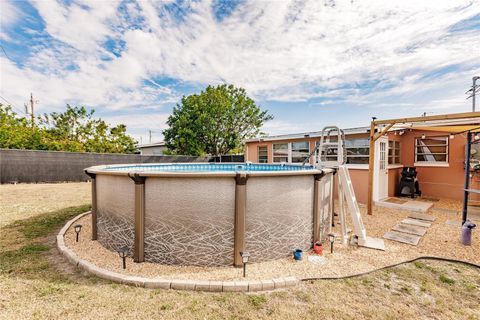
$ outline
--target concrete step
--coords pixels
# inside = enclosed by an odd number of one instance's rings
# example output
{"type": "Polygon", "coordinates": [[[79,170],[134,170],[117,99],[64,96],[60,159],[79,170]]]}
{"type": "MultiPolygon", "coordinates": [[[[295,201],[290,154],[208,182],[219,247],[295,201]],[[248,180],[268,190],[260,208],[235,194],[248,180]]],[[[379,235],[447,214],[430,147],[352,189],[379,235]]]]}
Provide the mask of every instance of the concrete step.
{"type": "Polygon", "coordinates": [[[394,241],[416,246],[419,242],[421,238],[420,236],[413,235],[395,231],[388,231],[388,232],[384,234],[383,238],[394,241]]]}
{"type": "Polygon", "coordinates": [[[427,230],[426,228],[422,227],[405,224],[397,224],[391,229],[394,231],[396,231],[411,234],[419,236],[424,236],[427,230]]]}
{"type": "Polygon", "coordinates": [[[379,201],[375,201],[376,206],[389,208],[417,212],[423,213],[428,211],[433,205],[433,203],[429,202],[417,201],[404,199],[396,198],[386,198],[388,199],[383,199],[379,201]]]}
{"type": "Polygon", "coordinates": [[[416,219],[407,218],[407,219],[402,220],[401,223],[406,224],[422,227],[428,228],[429,227],[433,224],[416,219]]]}
{"type": "Polygon", "coordinates": [[[418,213],[414,212],[409,214],[408,218],[416,219],[418,220],[431,221],[431,222],[435,221],[436,217],[435,217],[431,215],[422,213],[418,213]]]}

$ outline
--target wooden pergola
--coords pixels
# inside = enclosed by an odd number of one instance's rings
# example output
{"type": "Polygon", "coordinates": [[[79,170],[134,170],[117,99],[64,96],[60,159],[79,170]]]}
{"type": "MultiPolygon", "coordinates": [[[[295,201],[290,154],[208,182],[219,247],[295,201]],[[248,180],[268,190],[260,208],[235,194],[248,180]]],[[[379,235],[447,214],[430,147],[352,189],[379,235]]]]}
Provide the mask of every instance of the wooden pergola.
{"type": "Polygon", "coordinates": [[[375,118],[371,121],[370,132],[369,168],[368,181],[367,213],[371,216],[373,205],[374,162],[375,152],[375,142],[384,135],[395,125],[400,124],[422,123],[434,121],[451,120],[456,120],[476,118],[480,118],[480,112],[467,112],[465,113],[459,113],[439,115],[404,118],[381,120],[376,120],[375,118]]]}

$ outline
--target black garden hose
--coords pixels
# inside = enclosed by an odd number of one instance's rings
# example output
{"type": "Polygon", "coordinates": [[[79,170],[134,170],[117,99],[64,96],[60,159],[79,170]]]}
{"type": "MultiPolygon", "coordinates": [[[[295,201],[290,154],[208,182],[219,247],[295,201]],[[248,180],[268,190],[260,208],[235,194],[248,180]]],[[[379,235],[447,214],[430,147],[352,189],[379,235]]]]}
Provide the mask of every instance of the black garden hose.
{"type": "Polygon", "coordinates": [[[307,278],[301,279],[301,281],[322,280],[337,280],[353,278],[362,276],[367,275],[374,272],[387,269],[401,265],[414,262],[418,260],[433,260],[449,262],[459,263],[474,267],[480,269],[480,265],[473,263],[465,261],[453,259],[444,258],[432,256],[421,256],[413,259],[390,265],[373,270],[357,274],[340,277],[323,277],[307,278]]]}

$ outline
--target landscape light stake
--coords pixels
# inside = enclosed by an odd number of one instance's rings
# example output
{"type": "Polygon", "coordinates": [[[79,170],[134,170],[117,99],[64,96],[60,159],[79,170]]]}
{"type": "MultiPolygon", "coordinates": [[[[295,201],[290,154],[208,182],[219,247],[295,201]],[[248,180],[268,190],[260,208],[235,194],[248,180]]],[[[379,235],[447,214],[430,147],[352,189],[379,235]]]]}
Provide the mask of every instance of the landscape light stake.
{"type": "Polygon", "coordinates": [[[333,253],[333,246],[336,236],[334,233],[329,233],[328,235],[330,243],[331,243],[331,253],[333,253]]]}
{"type": "Polygon", "coordinates": [[[76,233],[76,242],[79,242],[79,233],[81,232],[82,226],[81,224],[78,224],[74,226],[74,229],[76,233]]]}
{"type": "Polygon", "coordinates": [[[122,259],[123,267],[123,269],[126,269],[126,260],[127,254],[129,250],[129,248],[125,246],[117,250],[117,251],[119,255],[122,259]]]}
{"type": "Polygon", "coordinates": [[[248,262],[250,255],[248,252],[240,252],[241,258],[242,256],[243,268],[243,277],[246,277],[246,265],[248,262]]]}

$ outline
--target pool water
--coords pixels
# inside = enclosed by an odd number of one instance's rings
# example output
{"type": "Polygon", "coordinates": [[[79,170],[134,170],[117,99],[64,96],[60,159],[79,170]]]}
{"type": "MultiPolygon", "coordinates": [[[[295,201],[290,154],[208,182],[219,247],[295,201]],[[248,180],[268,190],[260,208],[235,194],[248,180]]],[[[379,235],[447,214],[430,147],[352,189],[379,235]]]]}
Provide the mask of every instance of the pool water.
{"type": "Polygon", "coordinates": [[[103,170],[110,171],[131,171],[154,172],[258,172],[281,171],[306,171],[316,169],[310,165],[300,166],[302,165],[274,164],[261,164],[239,163],[224,163],[220,164],[216,163],[192,163],[190,164],[154,164],[136,165],[108,166],[103,170]]]}

